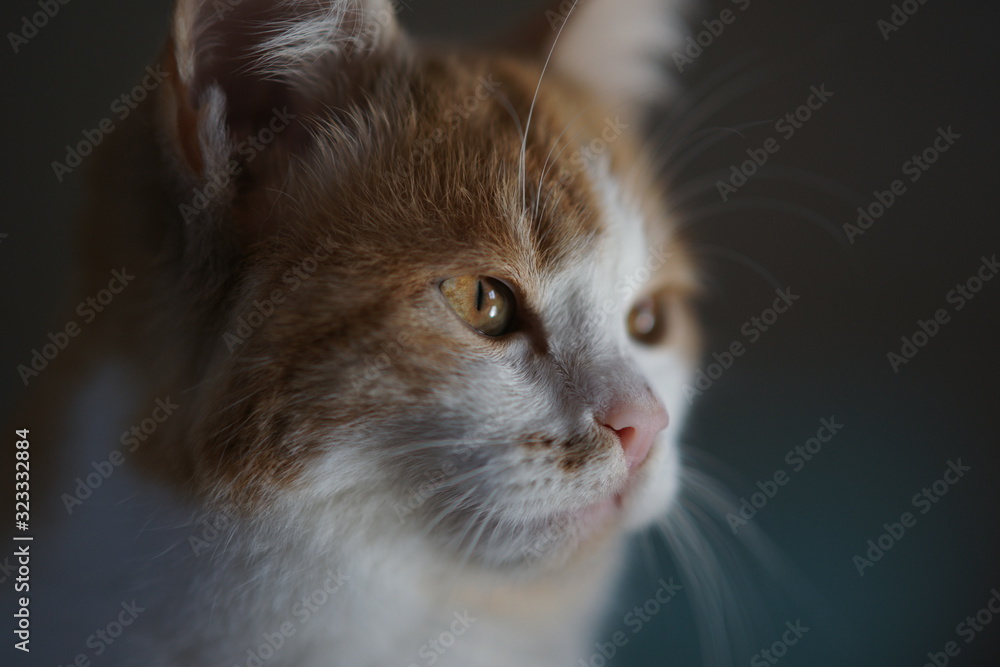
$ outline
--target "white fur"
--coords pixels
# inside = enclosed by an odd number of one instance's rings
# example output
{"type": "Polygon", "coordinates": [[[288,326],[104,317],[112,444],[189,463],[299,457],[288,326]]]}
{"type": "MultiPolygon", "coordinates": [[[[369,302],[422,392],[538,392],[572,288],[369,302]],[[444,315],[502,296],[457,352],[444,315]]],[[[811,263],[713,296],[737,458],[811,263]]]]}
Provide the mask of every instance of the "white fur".
{"type": "Polygon", "coordinates": [[[310,64],[323,57],[331,55],[340,57],[350,50],[357,50],[362,57],[365,52],[392,42],[398,33],[392,4],[386,0],[355,1],[345,2],[324,2],[315,12],[281,24],[260,27],[268,33],[257,49],[260,56],[258,66],[265,70],[277,72],[290,72],[301,71],[302,64],[310,64]]]}
{"type": "Polygon", "coordinates": [[[688,3],[682,0],[579,0],[571,10],[563,13],[568,17],[568,23],[559,38],[552,55],[552,65],[574,77],[598,93],[598,97],[608,103],[609,108],[625,105],[633,108],[643,103],[661,99],[674,91],[676,85],[666,77],[662,64],[667,55],[683,42],[684,34],[679,20],[680,8],[688,3]]]}
{"type": "MultiPolygon", "coordinates": [[[[593,538],[575,533],[542,535],[538,566],[495,569],[450,551],[429,536],[426,518],[418,511],[400,518],[393,504],[411,492],[386,477],[370,442],[378,428],[361,440],[350,434],[333,434],[329,455],[312,469],[301,489],[271,508],[267,517],[226,525],[196,556],[189,538],[207,536],[189,508],[178,505],[122,468],[66,524],[70,541],[114,525],[118,539],[100,538],[85,565],[90,579],[114,582],[102,600],[62,607],[82,614],[66,622],[67,647],[53,659],[66,660],[84,645],[85,635],[112,620],[118,601],[135,600],[148,611],[106,654],[106,665],[246,665],[248,655],[287,624],[295,631],[265,664],[304,667],[428,664],[432,652],[441,666],[575,665],[611,588],[623,545],[618,527],[593,538]],[[450,629],[456,613],[477,620],[440,655],[425,645],[450,629]],[[339,584],[323,606],[305,616],[297,602],[320,591],[330,571],[339,584]]],[[[468,413],[472,406],[492,399],[505,419],[483,427],[491,438],[511,437],[526,428],[576,429],[609,394],[637,393],[648,384],[668,403],[673,424],[654,447],[626,503],[622,527],[641,528],[666,510],[677,485],[676,434],[684,408],[679,392],[690,365],[670,350],[647,351],[627,339],[623,312],[603,318],[596,304],[615,296],[615,281],[646,261],[645,222],[612,177],[605,173],[600,183],[608,226],[615,230],[602,247],[546,281],[544,307],[553,342],[552,366],[535,374],[530,392],[516,364],[487,364],[476,384],[483,391],[440,388],[442,401],[454,400],[454,408],[468,413]],[[583,403],[561,399],[567,378],[590,398],[583,403]]],[[[497,513],[512,524],[582,507],[612,493],[625,480],[622,453],[613,447],[589,461],[579,475],[563,475],[547,457],[512,447],[498,449],[490,461],[507,463],[490,476],[486,495],[497,513]],[[546,477],[548,486],[530,486],[546,477]]],[[[88,439],[100,444],[129,425],[121,413],[105,420],[104,435],[88,439]]],[[[118,373],[112,393],[127,393],[127,379],[118,373]]],[[[110,393],[99,382],[88,390],[91,396],[110,393]]]]}

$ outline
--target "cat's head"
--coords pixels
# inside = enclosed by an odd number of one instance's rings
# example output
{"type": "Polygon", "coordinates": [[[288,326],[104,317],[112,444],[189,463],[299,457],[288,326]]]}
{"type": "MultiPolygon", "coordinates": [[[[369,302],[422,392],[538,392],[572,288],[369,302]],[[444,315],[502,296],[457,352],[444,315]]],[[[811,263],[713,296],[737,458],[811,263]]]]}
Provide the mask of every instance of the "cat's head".
{"type": "Polygon", "coordinates": [[[376,526],[385,539],[415,540],[443,554],[494,564],[557,562],[588,541],[644,524],[666,511],[679,480],[676,438],[685,403],[680,392],[695,360],[695,330],[686,300],[693,286],[691,263],[672,228],[648,165],[638,149],[641,100],[660,91],[651,57],[669,41],[668,20],[658,2],[590,0],[564,16],[551,11],[543,28],[545,46],[528,58],[416,45],[400,28],[391,5],[377,1],[180,0],[165,63],[171,75],[158,100],[159,135],[169,164],[185,284],[199,276],[197,301],[223,308],[201,318],[201,348],[210,360],[199,378],[196,416],[174,445],[198,495],[258,513],[305,506],[333,532],[376,526]]]}

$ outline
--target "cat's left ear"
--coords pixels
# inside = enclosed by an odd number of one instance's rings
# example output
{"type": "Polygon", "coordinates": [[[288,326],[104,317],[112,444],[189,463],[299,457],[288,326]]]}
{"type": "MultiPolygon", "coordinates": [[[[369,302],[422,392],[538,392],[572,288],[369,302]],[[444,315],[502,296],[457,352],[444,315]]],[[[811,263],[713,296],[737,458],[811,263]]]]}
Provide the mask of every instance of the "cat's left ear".
{"type": "Polygon", "coordinates": [[[224,168],[242,143],[257,141],[252,150],[266,143],[269,154],[300,150],[309,139],[308,118],[312,115],[350,106],[378,77],[378,68],[405,46],[391,0],[177,0],[170,39],[163,59],[169,82],[162,90],[159,124],[181,165],[194,177],[204,179],[224,168]]]}

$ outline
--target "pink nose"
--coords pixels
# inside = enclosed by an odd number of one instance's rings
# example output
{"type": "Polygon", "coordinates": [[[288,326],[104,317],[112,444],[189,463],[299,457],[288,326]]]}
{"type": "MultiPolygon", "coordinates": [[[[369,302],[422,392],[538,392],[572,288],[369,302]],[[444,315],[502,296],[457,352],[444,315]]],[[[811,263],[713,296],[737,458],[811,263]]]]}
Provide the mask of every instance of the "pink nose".
{"type": "Polygon", "coordinates": [[[647,457],[656,437],[668,424],[668,414],[662,403],[658,399],[654,405],[639,407],[632,404],[621,406],[608,411],[599,421],[618,435],[630,471],[640,465],[647,457]]]}

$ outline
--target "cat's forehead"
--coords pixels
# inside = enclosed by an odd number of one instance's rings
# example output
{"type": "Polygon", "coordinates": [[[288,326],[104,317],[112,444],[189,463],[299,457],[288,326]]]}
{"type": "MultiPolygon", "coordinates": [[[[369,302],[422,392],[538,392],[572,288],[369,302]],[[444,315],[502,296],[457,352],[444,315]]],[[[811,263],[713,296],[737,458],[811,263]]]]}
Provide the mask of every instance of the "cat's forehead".
{"type": "Polygon", "coordinates": [[[476,267],[500,267],[515,272],[558,272],[598,254],[610,238],[618,243],[638,232],[642,217],[617,205],[634,173],[628,121],[553,76],[538,86],[540,70],[509,58],[469,58],[430,55],[417,62],[411,70],[369,102],[372,118],[350,171],[326,169],[345,181],[328,203],[339,219],[345,217],[350,239],[386,253],[386,261],[476,267]]]}
{"type": "MultiPolygon", "coordinates": [[[[534,263],[544,269],[554,269],[601,245],[611,229],[605,198],[607,187],[618,188],[611,174],[626,142],[622,141],[617,153],[613,144],[626,129],[619,118],[615,136],[601,137],[602,119],[595,103],[552,75],[539,86],[541,71],[506,59],[474,61],[466,65],[453,59],[446,68],[430,64],[422,94],[427,111],[417,135],[430,136],[441,151],[431,153],[435,168],[445,175],[454,169],[456,184],[466,180],[465,189],[491,199],[494,210],[468,223],[486,237],[497,233],[509,248],[531,253],[534,263]]],[[[428,145],[418,139],[418,150],[424,151],[428,145]]]]}

